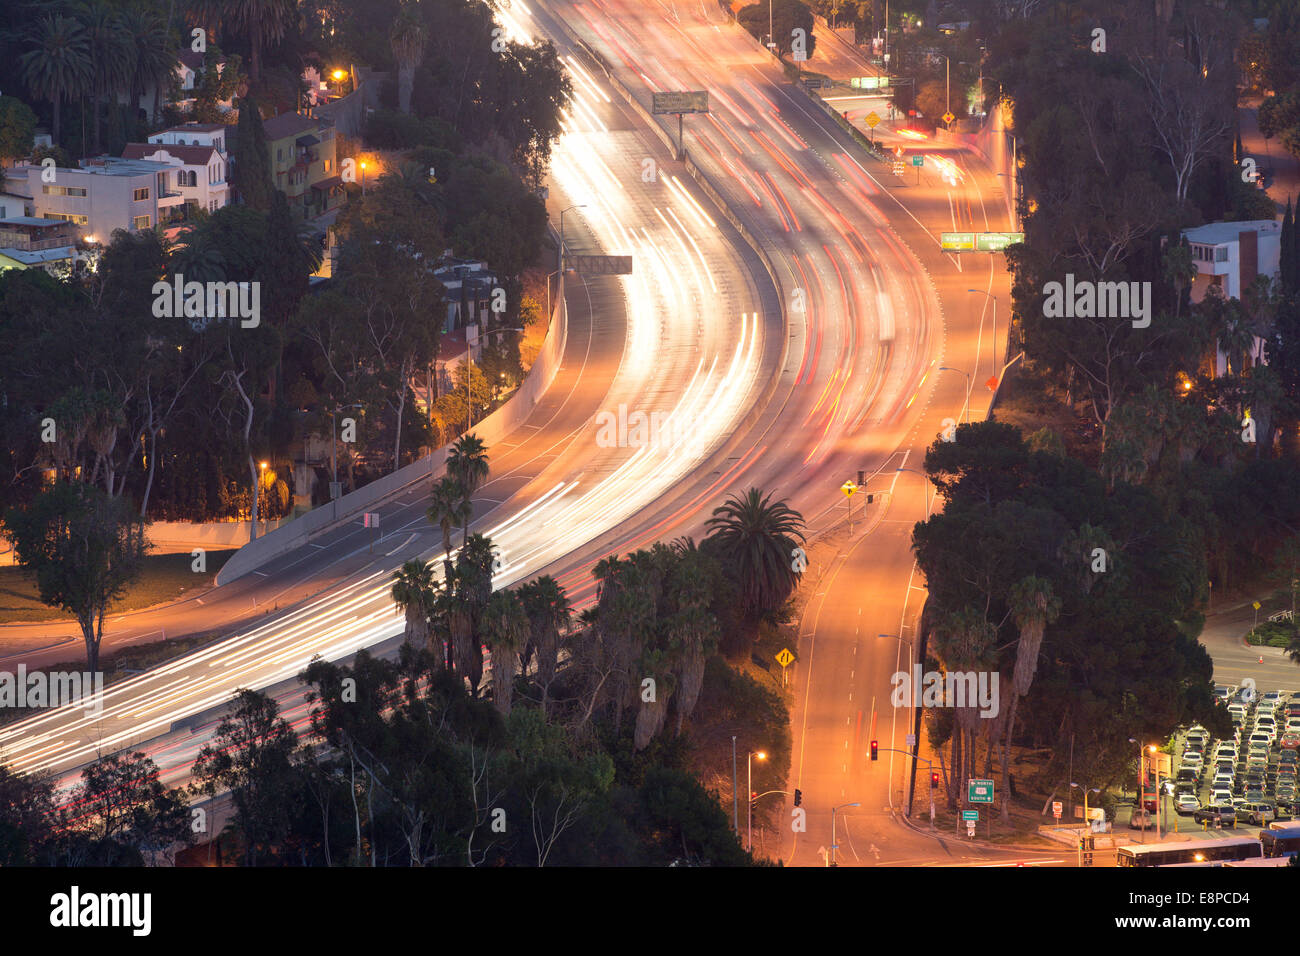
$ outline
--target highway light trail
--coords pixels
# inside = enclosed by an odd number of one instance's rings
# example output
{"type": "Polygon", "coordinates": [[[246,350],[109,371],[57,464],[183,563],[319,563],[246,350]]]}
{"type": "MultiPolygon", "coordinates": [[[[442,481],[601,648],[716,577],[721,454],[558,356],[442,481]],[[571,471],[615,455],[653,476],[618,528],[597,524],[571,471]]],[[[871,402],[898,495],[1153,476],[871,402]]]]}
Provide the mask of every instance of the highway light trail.
{"type": "MultiPolygon", "coordinates": [[[[647,149],[637,135],[617,127],[625,121],[598,80],[569,57],[575,95],[553,158],[551,189],[576,208],[566,220],[568,251],[632,255],[634,274],[618,278],[627,312],[626,340],[615,368],[595,370],[595,379],[606,383],[600,409],[612,412],[622,405],[660,418],[668,435],[690,438],[630,447],[601,447],[595,419],[569,437],[562,465],[542,474],[521,494],[476,519],[471,529],[491,536],[504,561],[493,584],[508,587],[553,566],[580,582],[591,580],[586,560],[567,569],[557,562],[634,517],[686,479],[737,428],[757,392],[765,338],[777,325],[754,310],[742,263],[686,183],[662,171],[647,182],[642,176],[647,149]]],[[[380,568],[342,581],[327,594],[209,646],[108,688],[99,714],[61,707],[0,728],[0,751],[7,766],[24,773],[45,771],[63,776],[107,751],[145,745],[171,779],[197,751],[168,733],[176,722],[227,703],[238,688],[265,688],[296,676],[314,656],[333,661],[401,634],[405,624],[390,595],[392,573],[406,558],[441,559],[441,537],[422,517],[392,533],[423,532],[418,545],[375,554],[380,568]]],[[[517,2],[499,17],[509,39],[527,42],[533,37],[528,9],[517,2]]]]}

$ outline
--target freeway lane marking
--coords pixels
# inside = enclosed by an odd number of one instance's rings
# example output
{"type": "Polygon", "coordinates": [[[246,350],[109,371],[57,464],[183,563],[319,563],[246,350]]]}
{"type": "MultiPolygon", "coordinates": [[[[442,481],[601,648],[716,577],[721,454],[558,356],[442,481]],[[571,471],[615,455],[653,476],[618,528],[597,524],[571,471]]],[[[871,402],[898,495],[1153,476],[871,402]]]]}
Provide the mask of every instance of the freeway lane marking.
{"type": "Polygon", "coordinates": [[[412,532],[403,543],[395,548],[391,551],[386,553],[385,556],[391,556],[404,548],[416,537],[416,533],[412,532]]]}

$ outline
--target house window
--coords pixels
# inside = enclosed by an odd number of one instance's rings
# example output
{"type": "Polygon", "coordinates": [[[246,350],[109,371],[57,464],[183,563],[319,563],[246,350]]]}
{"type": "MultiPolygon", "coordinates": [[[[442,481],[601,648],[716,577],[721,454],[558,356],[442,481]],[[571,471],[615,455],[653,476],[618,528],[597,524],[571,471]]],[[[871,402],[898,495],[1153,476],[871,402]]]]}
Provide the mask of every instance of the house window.
{"type": "Polygon", "coordinates": [[[276,154],[276,158],[277,162],[283,161],[283,148],[277,148],[276,154]]]}
{"type": "Polygon", "coordinates": [[[134,229],[146,229],[150,227],[150,216],[146,215],[134,217],[132,221],[134,229]]]}
{"type": "Polygon", "coordinates": [[[55,186],[45,185],[42,192],[47,195],[55,195],[73,197],[85,197],[88,191],[82,187],[75,187],[55,186]]]}
{"type": "Polygon", "coordinates": [[[84,215],[46,212],[44,218],[54,219],[80,225],[88,225],[88,216],[84,215]]]}
{"type": "Polygon", "coordinates": [[[149,199],[150,194],[148,187],[134,189],[133,198],[134,201],[141,201],[149,199]]]}
{"type": "Polygon", "coordinates": [[[1214,258],[1216,262],[1227,262],[1229,258],[1229,251],[1227,247],[1216,247],[1214,258]]]}
{"type": "Polygon", "coordinates": [[[328,174],[331,170],[331,166],[332,164],[330,160],[327,159],[323,161],[323,172],[328,174]]]}

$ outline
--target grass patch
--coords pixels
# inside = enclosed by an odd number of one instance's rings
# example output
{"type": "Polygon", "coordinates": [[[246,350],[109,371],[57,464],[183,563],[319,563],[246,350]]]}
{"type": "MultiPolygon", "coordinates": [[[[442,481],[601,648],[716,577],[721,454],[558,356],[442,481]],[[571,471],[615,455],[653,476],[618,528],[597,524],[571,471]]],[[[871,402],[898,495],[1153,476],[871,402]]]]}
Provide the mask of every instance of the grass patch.
{"type": "MultiPolygon", "coordinates": [[[[110,608],[110,614],[137,610],[172,601],[194,591],[211,587],[217,573],[236,549],[208,550],[206,557],[206,570],[202,573],[193,572],[191,553],[149,555],[144,558],[142,574],[122,598],[110,608]]],[[[0,624],[31,623],[72,619],[64,610],[41,604],[35,578],[19,567],[0,568],[0,624]]]]}

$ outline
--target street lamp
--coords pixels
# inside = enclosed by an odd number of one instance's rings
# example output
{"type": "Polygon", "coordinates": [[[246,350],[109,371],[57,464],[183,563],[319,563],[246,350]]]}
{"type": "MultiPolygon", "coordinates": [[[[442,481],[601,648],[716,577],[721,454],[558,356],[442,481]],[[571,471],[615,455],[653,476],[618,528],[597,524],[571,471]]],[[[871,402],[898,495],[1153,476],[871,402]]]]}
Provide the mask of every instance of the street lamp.
{"type": "Polygon", "coordinates": [[[1072,781],[1070,785],[1072,789],[1078,788],[1083,791],[1084,815],[1085,827],[1089,826],[1088,807],[1088,793],[1093,793],[1100,794],[1100,788],[1085,788],[1072,781]]]}
{"type": "Polygon", "coordinates": [[[738,835],[738,802],[737,779],[736,744],[737,738],[734,734],[732,737],[733,753],[733,831],[738,835]]]}
{"type": "MultiPolygon", "coordinates": [[[[945,114],[951,113],[950,106],[950,84],[949,80],[950,70],[950,60],[948,56],[939,52],[938,55],[945,59],[945,114]]],[[[950,123],[946,123],[946,129],[950,129],[950,123]]]]}
{"type": "Polygon", "coordinates": [[[1161,838],[1162,834],[1161,829],[1161,813],[1160,811],[1162,803],[1159,779],[1159,763],[1154,760],[1154,756],[1157,752],[1157,748],[1154,744],[1148,746],[1148,753],[1152,754],[1151,767],[1154,783],[1154,791],[1156,806],[1156,823],[1157,841],[1161,838]]]}
{"type": "MultiPolygon", "coordinates": [[[[466,341],[466,356],[467,366],[466,387],[467,411],[467,432],[472,426],[472,400],[471,389],[473,365],[472,347],[467,336],[466,341]]],[[[525,328],[503,328],[488,330],[479,334],[479,338],[506,332],[515,332],[520,333],[524,332],[525,328]]],[[[478,338],[474,344],[478,345],[478,338]]]]}
{"type": "Polygon", "coordinates": [[[557,270],[559,274],[557,281],[557,299],[562,300],[563,296],[564,242],[564,217],[567,212],[579,208],[586,208],[586,204],[573,204],[561,211],[560,218],[559,243],[557,253],[557,270]]]}
{"type": "Polygon", "coordinates": [[[561,270],[557,270],[548,274],[546,278],[547,316],[547,321],[549,322],[551,314],[550,297],[551,281],[552,277],[559,275],[561,270]]]}
{"type": "MultiPolygon", "coordinates": [[[[996,328],[997,306],[998,298],[985,290],[970,288],[967,292],[982,294],[993,300],[994,307],[993,311],[992,350],[992,369],[995,371],[997,367],[996,328]]],[[[978,359],[980,344],[982,340],[982,333],[983,315],[981,315],[980,334],[980,341],[977,341],[976,370],[978,370],[978,359]]]]}
{"type": "Polygon", "coordinates": [[[945,366],[946,367],[940,367],[939,371],[950,371],[957,372],[964,375],[967,379],[968,383],[965,400],[963,406],[963,412],[967,423],[969,423],[969,401],[972,387],[971,380],[971,375],[959,369],[945,366]]]}
{"type": "Polygon", "coordinates": [[[832,807],[832,838],[828,859],[827,867],[835,866],[834,858],[836,847],[836,831],[835,816],[838,810],[850,807],[859,807],[860,803],[854,802],[832,807]]]}
{"type": "Polygon", "coordinates": [[[752,788],[752,762],[755,755],[761,761],[766,759],[766,753],[762,751],[755,752],[750,750],[747,760],[747,783],[750,796],[749,808],[747,816],[748,823],[747,824],[748,835],[747,840],[749,850],[752,854],[752,820],[754,796],[754,792],[752,788]]]}
{"type": "Polygon", "coordinates": [[[365,160],[361,160],[359,164],[362,175],[363,198],[365,196],[366,190],[365,172],[367,168],[367,164],[365,160]]]}

